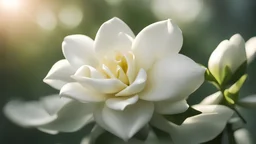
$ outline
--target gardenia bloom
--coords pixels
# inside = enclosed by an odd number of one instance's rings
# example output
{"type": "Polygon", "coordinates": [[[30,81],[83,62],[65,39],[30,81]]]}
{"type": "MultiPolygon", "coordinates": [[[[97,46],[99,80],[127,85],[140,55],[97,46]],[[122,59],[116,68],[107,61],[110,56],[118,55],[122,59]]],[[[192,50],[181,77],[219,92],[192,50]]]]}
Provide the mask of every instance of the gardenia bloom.
{"type": "Polygon", "coordinates": [[[221,42],[213,52],[210,57],[208,64],[209,69],[210,71],[219,83],[221,83],[224,77],[225,69],[225,67],[231,68],[230,69],[233,74],[244,62],[250,63],[253,59],[255,57],[256,51],[256,37],[254,37],[249,40],[245,43],[245,42],[241,35],[237,34],[235,34],[229,39],[231,40],[225,40],[221,42]]]}
{"type": "Polygon", "coordinates": [[[183,41],[182,33],[178,26],[170,20],[161,21],[152,24],[143,29],[136,37],[130,29],[124,22],[117,18],[114,18],[102,24],[96,35],[95,40],[83,35],[70,35],[65,38],[62,45],[62,49],[65,59],[56,62],[51,69],[44,80],[44,82],[59,90],[62,97],[61,102],[56,102],[56,97],[50,97],[35,103],[30,103],[23,109],[14,109],[20,105],[22,107],[19,100],[6,106],[6,113],[10,119],[17,123],[21,120],[17,116],[22,114],[26,111],[28,117],[24,117],[21,124],[25,126],[36,126],[45,131],[49,130],[53,132],[61,131],[68,132],[75,131],[83,127],[92,118],[104,129],[125,140],[130,138],[150,121],[154,113],[161,114],[175,114],[185,112],[189,106],[186,101],[189,95],[193,92],[203,83],[205,69],[186,56],[179,54],[183,41]],[[33,120],[29,119],[36,117],[39,119],[33,120]],[[39,112],[34,113],[37,108],[39,112]]]}

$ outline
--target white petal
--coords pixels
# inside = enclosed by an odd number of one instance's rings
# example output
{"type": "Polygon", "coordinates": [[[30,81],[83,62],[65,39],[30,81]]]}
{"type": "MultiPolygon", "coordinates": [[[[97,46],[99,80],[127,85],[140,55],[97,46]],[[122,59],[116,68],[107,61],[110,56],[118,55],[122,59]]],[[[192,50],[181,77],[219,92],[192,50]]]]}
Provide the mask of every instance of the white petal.
{"type": "Polygon", "coordinates": [[[182,100],[186,98],[200,86],[204,81],[204,75],[205,69],[200,66],[191,59],[183,55],[179,54],[176,54],[162,59],[155,63],[151,70],[148,74],[147,84],[145,88],[139,95],[141,99],[153,101],[163,101],[161,100],[177,101],[182,100]]]}
{"type": "Polygon", "coordinates": [[[115,93],[120,91],[126,87],[126,85],[119,80],[117,79],[96,79],[84,77],[76,76],[71,76],[81,84],[87,88],[89,88],[95,91],[97,91],[101,93],[110,94],[115,93]]]}
{"type": "Polygon", "coordinates": [[[57,114],[64,106],[72,101],[72,99],[62,97],[59,95],[49,95],[51,96],[47,96],[40,98],[40,100],[39,101],[45,110],[51,115],[57,114]]]}
{"type": "Polygon", "coordinates": [[[109,20],[102,24],[97,33],[95,39],[94,47],[96,52],[99,57],[106,55],[106,53],[111,52],[115,50],[130,49],[131,44],[130,37],[134,37],[134,35],[132,31],[130,29],[123,21],[116,17],[109,20]]]}
{"type": "Polygon", "coordinates": [[[114,98],[110,98],[106,101],[106,105],[110,108],[114,110],[119,110],[123,111],[127,106],[134,104],[138,101],[139,98],[138,95],[134,95],[136,96],[130,97],[114,98]]]}
{"type": "Polygon", "coordinates": [[[92,121],[92,116],[93,106],[90,104],[81,103],[76,101],[72,101],[66,105],[58,112],[58,118],[50,123],[44,125],[40,125],[39,128],[41,128],[49,130],[54,130],[62,132],[73,132],[78,130],[82,128],[82,127],[92,121]]]}
{"type": "Polygon", "coordinates": [[[128,67],[126,74],[128,78],[130,84],[135,80],[136,76],[136,71],[137,73],[136,68],[135,57],[133,53],[125,53],[124,56],[126,60],[127,64],[127,69],[128,67]]]}
{"type": "Polygon", "coordinates": [[[97,67],[98,63],[98,61],[95,55],[94,48],[93,50],[93,45],[94,43],[92,39],[84,35],[71,35],[66,37],[65,36],[64,42],[63,40],[62,47],[63,53],[65,57],[74,68],[78,68],[82,66],[83,65],[90,65],[94,67],[97,67]]]}
{"type": "Polygon", "coordinates": [[[103,79],[104,77],[99,71],[92,67],[88,65],[84,65],[82,66],[76,71],[75,76],[90,77],[90,78],[103,79]]]}
{"type": "Polygon", "coordinates": [[[174,103],[170,102],[167,100],[165,101],[163,101],[155,102],[155,111],[160,114],[177,114],[185,112],[189,107],[189,105],[188,105],[186,100],[179,101],[174,103]]]}
{"type": "Polygon", "coordinates": [[[140,70],[134,82],[123,90],[116,94],[116,96],[127,96],[135,94],[143,90],[146,84],[147,76],[147,74],[145,70],[144,69],[140,69],[140,70]]]}
{"type": "Polygon", "coordinates": [[[166,21],[162,21],[154,23],[148,26],[141,31],[136,37],[133,43],[132,48],[137,60],[135,61],[138,62],[138,67],[146,69],[147,71],[152,66],[156,59],[161,59],[161,58],[166,56],[167,55],[178,53],[180,51],[183,41],[182,33],[178,26],[174,24],[172,20],[164,20],[166,21]]]}
{"type": "Polygon", "coordinates": [[[116,111],[111,109],[106,106],[102,109],[101,110],[99,109],[94,113],[94,117],[97,123],[98,124],[103,127],[108,131],[121,138],[124,140],[128,140],[130,138],[137,132],[145,125],[149,122],[153,113],[154,107],[153,103],[148,102],[144,101],[138,101],[138,102],[128,107],[123,111],[116,111]]]}
{"type": "Polygon", "coordinates": [[[239,66],[245,62],[246,60],[245,43],[243,38],[239,34],[235,34],[237,35],[232,36],[229,41],[227,40],[222,41],[213,52],[210,57],[208,63],[208,65],[209,69],[219,83],[221,83],[224,77],[224,70],[227,65],[231,70],[233,72],[235,72],[239,66]]]}
{"type": "Polygon", "coordinates": [[[57,89],[59,89],[65,84],[69,82],[73,82],[74,81],[70,76],[74,74],[75,73],[75,69],[71,67],[68,61],[63,59],[57,62],[53,65],[51,69],[48,73],[46,77],[45,77],[43,81],[53,87],[57,89]]]}
{"type": "Polygon", "coordinates": [[[212,94],[203,99],[200,103],[202,105],[215,105],[220,103],[220,102],[223,98],[223,96],[221,92],[219,91],[217,92],[212,94]]]}
{"type": "Polygon", "coordinates": [[[129,82],[128,78],[127,77],[127,76],[124,71],[121,67],[122,66],[117,65],[117,78],[123,82],[124,84],[128,84],[129,82]]]}
{"type": "Polygon", "coordinates": [[[14,100],[7,103],[4,108],[4,112],[7,117],[8,118],[13,122],[21,126],[27,127],[36,126],[48,123],[56,119],[57,117],[57,115],[49,115],[48,113],[40,103],[41,102],[35,101],[26,102],[22,101],[14,100]]]}
{"type": "Polygon", "coordinates": [[[106,74],[108,76],[111,78],[116,78],[116,76],[104,63],[102,66],[102,69],[106,74]]]}
{"type": "Polygon", "coordinates": [[[246,51],[247,61],[248,63],[252,62],[256,55],[256,37],[253,37],[249,39],[246,43],[246,51]]]}
{"type": "Polygon", "coordinates": [[[191,117],[185,120],[183,124],[180,126],[178,126],[162,118],[164,117],[155,114],[153,118],[152,119],[151,124],[156,127],[167,132],[171,135],[172,139],[175,144],[197,144],[206,142],[211,140],[214,138],[223,131],[227,122],[233,114],[232,110],[224,106],[216,105],[198,105],[193,107],[198,110],[203,112],[202,114],[191,117]]]}
{"type": "Polygon", "coordinates": [[[60,92],[60,95],[74,99],[85,103],[88,102],[100,102],[105,100],[105,95],[101,94],[91,90],[89,90],[84,87],[78,83],[69,83],[64,86],[63,87],[60,92]]]}

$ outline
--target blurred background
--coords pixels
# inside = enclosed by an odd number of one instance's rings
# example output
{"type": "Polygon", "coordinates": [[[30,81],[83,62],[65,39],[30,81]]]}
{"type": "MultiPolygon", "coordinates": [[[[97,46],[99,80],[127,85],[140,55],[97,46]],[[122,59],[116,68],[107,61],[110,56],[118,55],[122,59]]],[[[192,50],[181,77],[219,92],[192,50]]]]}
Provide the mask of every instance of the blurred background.
{"type": "MultiPolygon", "coordinates": [[[[136,34],[146,26],[154,22],[170,18],[174,20],[179,25],[183,32],[184,40],[184,44],[181,53],[185,54],[197,62],[207,66],[208,59],[211,53],[222,40],[229,39],[234,33],[239,33],[247,40],[251,37],[256,36],[256,0],[71,0],[0,0],[0,107],[1,111],[0,116],[0,144],[79,144],[81,140],[88,132],[85,128],[75,133],[68,134],[64,133],[54,136],[40,132],[35,129],[27,129],[19,127],[13,124],[4,117],[2,110],[4,104],[11,100],[17,98],[27,100],[37,99],[40,97],[58,92],[42,82],[42,80],[46,75],[54,63],[63,57],[61,49],[61,44],[64,37],[71,34],[84,34],[94,38],[97,31],[101,24],[112,17],[117,16],[127,23],[136,34]]],[[[241,92],[241,97],[256,93],[256,60],[248,68],[249,77],[241,92]]],[[[192,104],[198,103],[206,96],[215,92],[217,90],[211,85],[206,83],[190,97],[188,101],[192,104]]],[[[241,109],[240,110],[248,123],[247,127],[250,131],[256,143],[256,109],[247,110],[241,109]]]]}

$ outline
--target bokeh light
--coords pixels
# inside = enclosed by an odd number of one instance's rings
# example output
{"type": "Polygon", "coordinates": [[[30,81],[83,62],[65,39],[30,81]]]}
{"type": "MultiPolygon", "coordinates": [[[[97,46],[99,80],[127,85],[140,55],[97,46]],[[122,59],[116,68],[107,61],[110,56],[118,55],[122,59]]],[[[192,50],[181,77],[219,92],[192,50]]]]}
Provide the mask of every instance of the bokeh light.
{"type": "Polygon", "coordinates": [[[202,12],[204,5],[202,0],[153,0],[152,5],[152,10],[156,17],[160,19],[172,18],[178,21],[185,23],[191,22],[198,18],[198,17],[202,12]]]}
{"type": "Polygon", "coordinates": [[[83,17],[83,13],[81,9],[77,6],[64,6],[60,11],[58,16],[60,21],[66,28],[70,28],[71,29],[77,27],[82,21],[83,17]]]}
{"type": "Polygon", "coordinates": [[[15,10],[19,9],[19,8],[21,5],[21,1],[19,0],[0,0],[0,7],[5,10],[9,10],[7,11],[11,10],[15,10]]]}
{"type": "Polygon", "coordinates": [[[57,20],[55,15],[51,10],[47,9],[41,9],[37,14],[36,21],[39,26],[43,29],[46,30],[51,31],[55,29],[57,25],[57,20]]]}

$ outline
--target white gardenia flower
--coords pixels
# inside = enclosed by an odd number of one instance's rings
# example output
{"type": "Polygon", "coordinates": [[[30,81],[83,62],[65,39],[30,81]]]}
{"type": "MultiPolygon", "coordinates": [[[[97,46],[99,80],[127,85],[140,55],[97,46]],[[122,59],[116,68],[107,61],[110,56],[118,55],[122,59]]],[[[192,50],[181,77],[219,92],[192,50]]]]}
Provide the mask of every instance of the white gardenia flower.
{"type": "MultiPolygon", "coordinates": [[[[153,113],[164,114],[174,114],[181,113],[187,110],[188,106],[186,100],[190,94],[194,92],[203,83],[205,69],[200,66],[191,59],[179,53],[182,46],[183,40],[182,33],[178,26],[170,20],[161,21],[152,24],[143,29],[136,37],[127,25],[121,20],[117,18],[113,18],[102,24],[98,31],[94,40],[84,35],[71,35],[64,38],[62,48],[65,59],[56,62],[51,69],[43,81],[55,88],[60,90],[60,94],[64,99],[71,98],[68,103],[61,104],[60,108],[56,108],[54,101],[47,101],[46,111],[48,111],[48,106],[53,107],[50,111],[54,111],[49,120],[46,118],[43,124],[48,126],[39,126],[40,130],[73,131],[78,129],[87,123],[89,117],[93,117],[97,124],[117,136],[125,140],[130,138],[150,121],[153,113]],[[62,112],[59,113],[59,109],[68,109],[64,117],[68,117],[73,120],[78,116],[76,123],[72,123],[67,120],[65,126],[71,129],[61,129],[58,124],[54,119],[61,119],[62,112]],[[57,124],[58,128],[50,128],[57,124]],[[76,124],[76,128],[71,125],[76,124]],[[49,121],[52,122],[49,127],[49,121]]],[[[34,126],[40,123],[37,120],[31,125],[27,122],[26,126],[34,126]]],[[[10,118],[13,119],[10,111],[6,108],[10,118]]]]}
{"type": "Polygon", "coordinates": [[[221,42],[213,52],[210,57],[208,63],[209,70],[219,83],[221,83],[224,78],[225,68],[226,67],[230,68],[231,72],[235,73],[238,68],[245,62],[247,61],[248,64],[252,61],[255,56],[256,52],[256,37],[252,38],[245,43],[245,42],[241,35],[239,34],[235,34],[229,39],[231,40],[225,40],[221,42]]]}

